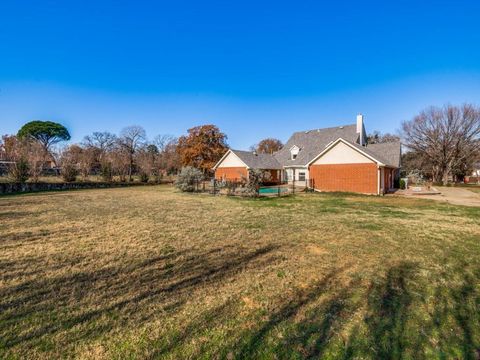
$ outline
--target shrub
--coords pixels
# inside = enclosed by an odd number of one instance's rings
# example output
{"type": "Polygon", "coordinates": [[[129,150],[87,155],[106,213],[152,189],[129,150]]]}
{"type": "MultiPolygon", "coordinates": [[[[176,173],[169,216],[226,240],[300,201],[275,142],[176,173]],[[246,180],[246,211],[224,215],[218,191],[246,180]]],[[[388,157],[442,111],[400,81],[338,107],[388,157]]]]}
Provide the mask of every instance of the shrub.
{"type": "Polygon", "coordinates": [[[399,188],[401,189],[405,189],[406,187],[406,183],[404,179],[400,179],[399,184],[399,188]]]}
{"type": "Polygon", "coordinates": [[[140,182],[145,183],[147,183],[149,180],[149,175],[143,172],[141,172],[139,176],[140,176],[140,182]]]}
{"type": "Polygon", "coordinates": [[[247,196],[255,197],[258,196],[259,190],[260,185],[264,179],[265,175],[263,171],[258,169],[251,169],[250,171],[249,169],[249,174],[248,181],[245,188],[244,193],[247,196]]]}
{"type": "Polygon", "coordinates": [[[400,188],[400,178],[396,177],[394,179],[394,188],[398,188],[396,189],[400,188]]]}
{"type": "Polygon", "coordinates": [[[9,177],[11,177],[13,181],[17,182],[24,183],[28,180],[30,170],[29,165],[26,159],[24,158],[20,158],[17,162],[10,167],[9,172],[9,177]]]}
{"type": "Polygon", "coordinates": [[[229,181],[225,183],[225,186],[227,190],[227,195],[234,195],[237,188],[237,183],[232,181],[229,181]]]}
{"type": "Polygon", "coordinates": [[[101,165],[101,175],[102,179],[106,182],[112,182],[113,172],[111,163],[107,162],[101,165]]]}
{"type": "Polygon", "coordinates": [[[77,174],[77,170],[75,166],[74,165],[69,163],[65,163],[62,167],[61,169],[61,173],[62,177],[65,182],[74,182],[76,179],[77,174]]]}
{"type": "Polygon", "coordinates": [[[203,179],[203,175],[200,170],[190,166],[187,166],[182,168],[180,173],[179,173],[175,182],[175,186],[179,189],[184,192],[191,192],[195,191],[196,187],[203,179]]]}

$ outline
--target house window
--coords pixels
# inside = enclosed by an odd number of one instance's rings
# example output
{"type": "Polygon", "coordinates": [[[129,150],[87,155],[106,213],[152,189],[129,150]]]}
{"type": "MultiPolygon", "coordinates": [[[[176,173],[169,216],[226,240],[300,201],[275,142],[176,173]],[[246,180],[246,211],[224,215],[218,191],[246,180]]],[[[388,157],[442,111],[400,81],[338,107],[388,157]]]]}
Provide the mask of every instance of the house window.
{"type": "Polygon", "coordinates": [[[304,172],[300,172],[299,171],[298,176],[299,181],[305,181],[306,179],[306,173],[304,172]]]}
{"type": "Polygon", "coordinates": [[[291,157],[293,161],[294,160],[295,160],[297,156],[297,154],[293,154],[293,152],[291,157]]]}

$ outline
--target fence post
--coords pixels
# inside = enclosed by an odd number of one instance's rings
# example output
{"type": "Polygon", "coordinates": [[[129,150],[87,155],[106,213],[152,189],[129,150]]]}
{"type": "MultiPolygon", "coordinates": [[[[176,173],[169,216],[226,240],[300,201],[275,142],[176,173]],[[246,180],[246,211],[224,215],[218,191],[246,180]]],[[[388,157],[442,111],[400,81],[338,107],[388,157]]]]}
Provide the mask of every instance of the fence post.
{"type": "Polygon", "coordinates": [[[295,168],[293,168],[293,194],[295,194],[295,179],[296,173],[295,168]]]}
{"type": "Polygon", "coordinates": [[[213,182],[213,195],[216,195],[216,180],[214,177],[213,182]]]}
{"type": "Polygon", "coordinates": [[[280,197],[280,187],[279,185],[277,189],[278,191],[278,197],[280,197]]]}

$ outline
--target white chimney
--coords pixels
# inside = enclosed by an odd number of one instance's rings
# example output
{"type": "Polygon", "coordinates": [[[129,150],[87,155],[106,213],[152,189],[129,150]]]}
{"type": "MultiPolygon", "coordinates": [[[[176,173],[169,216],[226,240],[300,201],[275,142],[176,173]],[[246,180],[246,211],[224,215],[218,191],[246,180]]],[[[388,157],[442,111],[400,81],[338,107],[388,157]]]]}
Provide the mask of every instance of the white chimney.
{"type": "Polygon", "coordinates": [[[357,117],[357,124],[356,128],[357,132],[360,136],[359,139],[360,145],[364,146],[364,133],[363,128],[364,130],[363,120],[363,116],[362,114],[358,114],[357,117]]]}

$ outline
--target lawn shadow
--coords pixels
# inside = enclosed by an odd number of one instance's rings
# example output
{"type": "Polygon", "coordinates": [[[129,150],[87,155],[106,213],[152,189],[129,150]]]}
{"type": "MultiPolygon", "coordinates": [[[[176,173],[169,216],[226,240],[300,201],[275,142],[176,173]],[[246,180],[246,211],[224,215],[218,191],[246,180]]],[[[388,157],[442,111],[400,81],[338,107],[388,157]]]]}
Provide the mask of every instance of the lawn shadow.
{"type": "Polygon", "coordinates": [[[257,329],[243,333],[231,351],[235,358],[241,359],[252,358],[321,358],[325,348],[338,328],[342,327],[344,323],[356,310],[359,303],[352,300],[352,295],[358,288],[358,283],[353,281],[346,285],[340,285],[338,278],[346,269],[334,269],[320,280],[306,289],[300,289],[286,302],[272,313],[257,329]]]}
{"type": "Polygon", "coordinates": [[[388,269],[384,282],[371,284],[368,294],[368,314],[365,320],[375,358],[388,359],[398,359],[402,358],[407,347],[410,347],[411,352],[413,344],[409,342],[406,326],[409,319],[411,307],[413,302],[413,296],[409,287],[409,282],[413,280],[417,272],[417,264],[408,261],[404,261],[388,269]]]}
{"type": "MultiPolygon", "coordinates": [[[[435,276],[435,284],[420,276],[419,265],[413,262],[404,261],[388,269],[384,282],[373,283],[368,293],[368,314],[365,319],[368,332],[367,349],[373,352],[375,358],[392,359],[414,358],[419,359],[427,358],[432,354],[441,359],[455,358],[480,359],[480,296],[478,287],[480,276],[479,270],[470,271],[468,264],[458,265],[435,276]]],[[[351,348],[349,353],[355,355],[357,349],[351,348]]],[[[353,337],[350,342],[356,344],[353,337]]],[[[362,353],[369,352],[363,348],[362,353]]]]}
{"type": "Polygon", "coordinates": [[[438,334],[438,347],[441,358],[461,357],[463,359],[480,359],[480,292],[479,288],[480,280],[480,268],[476,268],[472,269],[467,263],[463,263],[455,273],[462,276],[452,279],[451,274],[446,273],[444,276],[455,285],[446,287],[437,287],[435,294],[436,304],[435,309],[432,315],[433,319],[431,327],[431,331],[438,334]]]}
{"type": "Polygon", "coordinates": [[[206,251],[196,250],[182,251],[156,256],[124,266],[110,266],[96,270],[71,273],[66,275],[47,278],[40,277],[12,286],[6,286],[0,289],[0,334],[3,334],[2,347],[8,349],[20,344],[25,349],[39,344],[46,335],[51,336],[60,332],[68,335],[63,337],[72,345],[78,341],[100,336],[117,326],[131,323],[138,327],[159,311],[170,313],[177,311],[197,288],[214,292],[217,286],[241,272],[265,266],[275,258],[276,246],[272,245],[250,249],[239,249],[233,246],[227,246],[206,251]]]}

